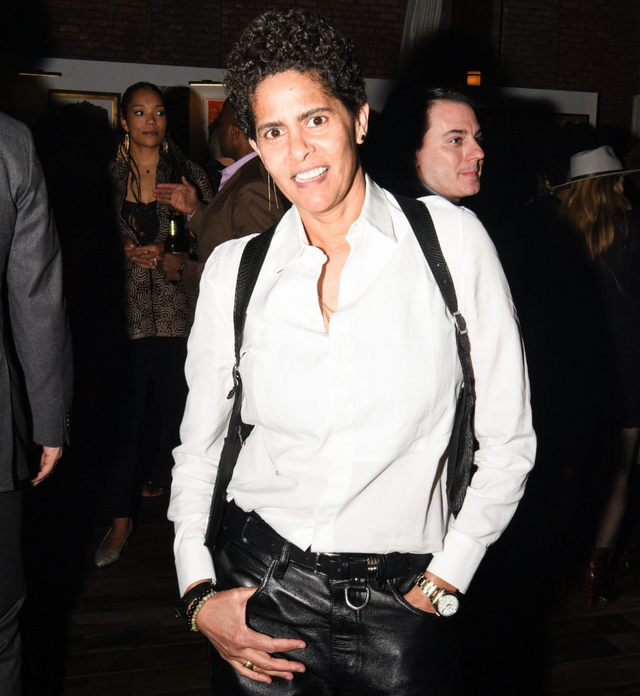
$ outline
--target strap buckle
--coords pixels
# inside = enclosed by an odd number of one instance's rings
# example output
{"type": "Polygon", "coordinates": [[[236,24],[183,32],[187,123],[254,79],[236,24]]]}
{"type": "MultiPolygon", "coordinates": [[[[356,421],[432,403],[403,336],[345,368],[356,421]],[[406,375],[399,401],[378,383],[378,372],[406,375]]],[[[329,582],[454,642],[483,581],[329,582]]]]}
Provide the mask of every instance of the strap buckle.
{"type": "Polygon", "coordinates": [[[316,552],[315,555],[314,568],[313,573],[316,574],[322,573],[322,570],[320,568],[320,563],[321,557],[335,557],[341,555],[338,553],[334,553],[330,552],[328,553],[316,552]]]}
{"type": "Polygon", "coordinates": [[[453,315],[456,325],[457,330],[460,335],[464,335],[468,333],[468,330],[466,325],[466,321],[459,310],[455,312],[454,311],[453,315]]]}

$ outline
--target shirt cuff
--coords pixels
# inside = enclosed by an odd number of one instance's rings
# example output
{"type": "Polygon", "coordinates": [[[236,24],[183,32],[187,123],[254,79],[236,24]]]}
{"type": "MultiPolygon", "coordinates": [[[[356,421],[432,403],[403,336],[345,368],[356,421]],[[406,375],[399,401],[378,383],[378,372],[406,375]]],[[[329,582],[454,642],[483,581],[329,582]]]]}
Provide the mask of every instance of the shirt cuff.
{"type": "Polygon", "coordinates": [[[188,586],[199,580],[205,580],[210,578],[215,583],[216,578],[211,553],[202,540],[197,539],[193,539],[188,541],[184,541],[177,551],[175,560],[177,572],[180,596],[184,595],[188,586]]]}
{"type": "Polygon", "coordinates": [[[454,586],[462,593],[466,592],[475,573],[486,553],[486,547],[454,529],[450,528],[445,536],[443,550],[435,554],[432,561],[428,566],[428,570],[454,586]]]}

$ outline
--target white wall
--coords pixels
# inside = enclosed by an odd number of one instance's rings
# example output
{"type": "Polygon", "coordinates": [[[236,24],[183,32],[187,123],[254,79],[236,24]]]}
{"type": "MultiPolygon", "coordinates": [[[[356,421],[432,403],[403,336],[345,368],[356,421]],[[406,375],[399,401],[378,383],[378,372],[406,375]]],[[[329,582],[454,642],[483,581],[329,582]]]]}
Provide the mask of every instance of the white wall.
{"type": "Polygon", "coordinates": [[[597,122],[598,98],[598,92],[586,92],[521,88],[498,88],[500,89],[479,92],[478,104],[492,108],[519,109],[535,111],[542,110],[565,114],[588,115],[590,125],[596,126],[597,122]]]}
{"type": "MultiPolygon", "coordinates": [[[[139,81],[147,81],[163,86],[188,87],[190,81],[204,80],[221,81],[225,72],[221,69],[197,67],[59,59],[42,59],[36,63],[27,64],[17,59],[12,59],[3,64],[1,69],[6,86],[0,97],[0,106],[16,117],[32,126],[47,113],[48,103],[47,98],[48,90],[74,90],[122,93],[129,85],[139,81]],[[16,74],[20,70],[37,68],[46,71],[62,73],[61,77],[20,77],[16,74]]],[[[381,110],[393,85],[389,80],[369,79],[366,85],[372,109],[381,110]]]]}
{"type": "MultiPolygon", "coordinates": [[[[35,63],[27,64],[19,59],[4,59],[0,71],[3,84],[0,90],[0,108],[32,126],[48,112],[48,89],[122,93],[130,84],[143,80],[167,87],[188,87],[190,81],[205,80],[220,82],[225,72],[219,68],[214,68],[60,59],[42,59],[35,63]],[[29,68],[62,73],[59,78],[19,77],[17,71],[29,68]]],[[[526,89],[504,88],[496,90],[482,90],[478,92],[478,105],[493,108],[520,108],[535,110],[541,108],[567,114],[587,114],[591,124],[596,125],[598,100],[598,93],[526,89]]],[[[367,91],[371,109],[381,111],[394,84],[391,80],[367,79],[367,91]]],[[[195,122],[201,132],[201,115],[193,105],[202,102],[202,96],[193,94],[198,89],[193,87],[191,100],[192,110],[192,131],[196,131],[195,122]]],[[[198,135],[198,150],[204,146],[204,135],[198,135]]],[[[640,106],[634,113],[634,121],[640,121],[640,106]]]]}

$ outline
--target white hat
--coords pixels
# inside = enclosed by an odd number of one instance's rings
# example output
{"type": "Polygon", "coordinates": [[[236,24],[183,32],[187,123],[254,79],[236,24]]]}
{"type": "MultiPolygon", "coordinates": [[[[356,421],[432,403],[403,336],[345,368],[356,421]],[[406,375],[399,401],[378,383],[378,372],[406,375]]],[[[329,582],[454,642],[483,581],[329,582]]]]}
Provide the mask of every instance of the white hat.
{"type": "Polygon", "coordinates": [[[573,183],[584,180],[614,175],[621,176],[638,172],[640,169],[623,170],[623,166],[619,159],[614,154],[613,149],[609,146],[603,146],[596,149],[583,151],[576,154],[571,157],[570,166],[570,173],[571,177],[568,182],[551,187],[551,190],[563,189],[569,187],[573,183]]]}
{"type": "Polygon", "coordinates": [[[640,171],[640,169],[628,170],[624,170],[621,162],[615,155],[611,146],[603,146],[596,149],[584,151],[571,156],[570,167],[571,179],[569,183],[589,179],[615,175],[620,176],[640,171]]]}

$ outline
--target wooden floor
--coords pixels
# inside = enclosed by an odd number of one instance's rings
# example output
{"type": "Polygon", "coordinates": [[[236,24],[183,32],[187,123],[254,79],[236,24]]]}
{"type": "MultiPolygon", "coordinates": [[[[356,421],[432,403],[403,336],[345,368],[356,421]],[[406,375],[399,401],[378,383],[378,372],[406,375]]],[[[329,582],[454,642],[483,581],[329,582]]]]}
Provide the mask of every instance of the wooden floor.
{"type": "MultiPolygon", "coordinates": [[[[49,482],[26,497],[25,557],[30,593],[23,620],[26,696],[147,696],[203,696],[210,693],[205,648],[201,637],[188,633],[172,613],[177,594],[172,555],[172,527],[165,519],[168,495],[141,502],[137,529],[118,564],[99,570],[93,563],[93,554],[106,530],[106,519],[100,507],[102,481],[99,457],[78,456],[77,452],[90,452],[92,447],[79,443],[49,482]]],[[[624,591],[619,601],[589,611],[578,606],[575,577],[555,575],[537,524],[526,515],[526,504],[507,534],[490,551],[466,599],[464,615],[465,661],[469,696],[491,695],[640,696],[640,555],[636,551],[638,538],[632,538],[630,547],[637,563],[617,574],[624,591]]],[[[168,486],[170,462],[165,458],[154,472],[155,482],[168,486]]]]}

